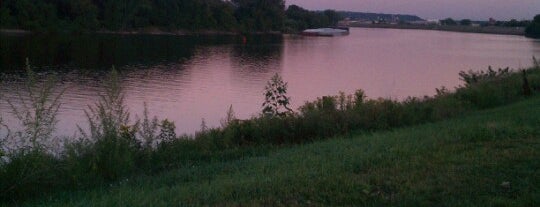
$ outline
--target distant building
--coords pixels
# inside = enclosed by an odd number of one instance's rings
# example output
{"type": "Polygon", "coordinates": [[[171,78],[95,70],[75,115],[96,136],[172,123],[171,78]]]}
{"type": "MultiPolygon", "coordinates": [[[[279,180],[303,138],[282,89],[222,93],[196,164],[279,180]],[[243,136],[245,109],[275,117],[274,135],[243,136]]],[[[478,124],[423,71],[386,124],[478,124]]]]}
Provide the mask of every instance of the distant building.
{"type": "Polygon", "coordinates": [[[420,20],[418,21],[412,21],[408,22],[409,24],[416,25],[439,25],[439,20],[420,20]]]}
{"type": "Polygon", "coordinates": [[[489,18],[488,25],[492,26],[496,25],[497,21],[493,18],[489,18]]]}
{"type": "Polygon", "coordinates": [[[431,19],[426,21],[429,23],[427,24],[432,25],[440,25],[441,24],[439,19],[431,19]]]}
{"type": "Polygon", "coordinates": [[[415,21],[407,22],[413,25],[428,25],[429,23],[428,21],[422,20],[420,21],[415,21]]]}

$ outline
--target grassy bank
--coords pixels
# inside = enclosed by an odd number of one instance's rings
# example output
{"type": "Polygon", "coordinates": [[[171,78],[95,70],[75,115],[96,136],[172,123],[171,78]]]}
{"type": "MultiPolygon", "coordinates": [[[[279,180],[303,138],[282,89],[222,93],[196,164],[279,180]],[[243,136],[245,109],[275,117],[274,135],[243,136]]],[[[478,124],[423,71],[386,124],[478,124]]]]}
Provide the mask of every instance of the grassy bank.
{"type": "Polygon", "coordinates": [[[417,25],[395,24],[355,24],[350,27],[373,28],[401,29],[411,29],[428,30],[447,31],[469,33],[497,34],[504,35],[517,35],[521,36],[525,35],[525,28],[521,27],[501,27],[493,26],[481,27],[465,26],[437,25],[417,25]]]}
{"type": "MultiPolygon", "coordinates": [[[[208,175],[210,180],[217,172],[234,172],[234,169],[216,167],[255,156],[264,156],[274,153],[280,153],[279,149],[311,143],[338,137],[374,133],[447,120],[453,118],[464,118],[483,110],[508,104],[538,96],[540,92],[540,66],[535,59],[534,66],[526,70],[514,71],[507,69],[460,72],[464,85],[451,91],[444,88],[437,89],[437,94],[431,97],[409,98],[402,101],[387,99],[368,100],[361,89],[350,95],[342,93],[336,96],[326,96],[305,104],[296,111],[289,110],[287,106],[289,99],[286,95],[286,85],[277,74],[272,78],[266,89],[263,113],[248,120],[236,120],[232,106],[220,128],[209,129],[202,122],[200,131],[194,135],[176,136],[174,122],[150,117],[146,110],[141,119],[130,120],[129,111],[123,101],[123,94],[117,71],[113,70],[108,79],[104,81],[105,91],[99,95],[100,100],[86,110],[89,131],[81,130],[81,135],[65,141],[60,149],[51,148],[49,144],[55,140],[51,136],[56,122],[55,115],[60,106],[59,98],[54,96],[54,79],[41,85],[30,69],[25,87],[28,91],[20,94],[23,99],[25,94],[29,96],[21,107],[7,100],[22,123],[23,131],[13,133],[5,139],[0,139],[0,149],[9,149],[0,152],[0,201],[12,204],[19,204],[29,199],[46,198],[56,193],[93,189],[112,190],[111,186],[148,175],[146,179],[182,169],[201,169],[200,176],[208,175]],[[18,143],[16,148],[3,143],[18,143]]],[[[499,125],[488,126],[470,125],[469,132],[498,136],[499,125]]],[[[383,194],[396,186],[367,188],[367,194],[383,194]]],[[[425,146],[415,145],[422,142],[411,138],[399,144],[420,150],[425,146]]],[[[170,180],[199,181],[200,177],[187,173],[170,180]]],[[[512,125],[500,133],[516,133],[520,135],[523,130],[517,125],[512,125]]],[[[468,135],[452,134],[464,141],[455,144],[468,145],[468,135]]],[[[335,185],[333,190],[337,201],[344,191],[335,185]]],[[[388,165],[406,165],[397,159],[403,154],[397,149],[396,162],[388,165]]],[[[374,161],[365,163],[366,168],[379,163],[375,156],[374,161]]],[[[257,196],[267,194],[264,190],[252,192],[257,196]]],[[[236,181],[249,184],[256,178],[236,181]]],[[[316,166],[327,165],[320,160],[314,160],[316,166]]],[[[288,166],[286,156],[278,159],[288,166]]],[[[453,126],[449,122],[436,129],[453,126]]],[[[527,117],[521,124],[530,124],[527,117]]],[[[288,179],[287,182],[296,183],[296,179],[288,179]]],[[[0,130],[4,130],[2,123],[0,118],[0,130]]],[[[185,202],[200,202],[194,199],[185,202]]],[[[233,182],[224,186],[237,185],[233,182]]],[[[524,130],[535,134],[534,130],[524,130]]],[[[273,168],[265,168],[269,173],[273,168]]],[[[400,132],[392,136],[401,136],[400,132]]],[[[294,189],[289,189],[294,196],[294,189]]],[[[262,165],[269,161],[263,160],[262,165]]]]}
{"type": "Polygon", "coordinates": [[[75,206],[95,205],[100,206],[152,206],[193,205],[242,206],[246,205],[265,206],[357,206],[362,205],[373,206],[540,206],[540,159],[540,96],[508,106],[476,112],[466,117],[430,124],[367,135],[354,134],[350,137],[338,137],[334,139],[301,146],[273,150],[266,155],[252,156],[237,160],[186,167],[150,176],[137,176],[108,187],[86,191],[59,193],[49,198],[27,203],[28,205],[75,206]]]}

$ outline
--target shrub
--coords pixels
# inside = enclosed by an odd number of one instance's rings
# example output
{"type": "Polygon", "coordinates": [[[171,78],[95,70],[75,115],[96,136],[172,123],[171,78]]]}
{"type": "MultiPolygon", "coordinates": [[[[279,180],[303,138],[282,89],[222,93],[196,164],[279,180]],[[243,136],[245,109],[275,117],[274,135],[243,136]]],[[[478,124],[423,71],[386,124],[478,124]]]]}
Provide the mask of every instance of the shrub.
{"type": "Polygon", "coordinates": [[[477,108],[486,108],[500,105],[508,103],[522,97],[524,93],[524,79],[521,73],[516,73],[507,68],[496,71],[492,70],[490,66],[487,71],[473,72],[469,71],[468,73],[460,72],[460,75],[467,85],[456,90],[455,95],[461,100],[468,103],[477,108]]]}
{"type": "Polygon", "coordinates": [[[466,72],[464,71],[460,71],[459,74],[461,80],[465,82],[466,86],[467,86],[481,82],[488,81],[493,81],[509,76],[512,71],[508,68],[509,67],[503,69],[499,68],[497,71],[493,70],[491,66],[489,66],[487,71],[474,71],[470,70],[466,72]]]}
{"type": "Polygon", "coordinates": [[[263,114],[269,116],[284,116],[288,113],[292,112],[292,109],[289,108],[290,101],[290,97],[287,96],[287,83],[284,82],[280,76],[276,73],[267,84],[265,88],[265,100],[262,105],[263,107],[263,114]]]}
{"type": "Polygon", "coordinates": [[[0,200],[8,201],[12,201],[29,198],[45,194],[51,188],[60,187],[62,178],[62,172],[58,162],[52,155],[41,150],[35,149],[25,149],[14,152],[7,155],[9,162],[4,165],[1,165],[0,172],[0,196],[0,200]]]}
{"type": "Polygon", "coordinates": [[[38,81],[38,77],[31,68],[28,59],[26,61],[26,80],[23,87],[15,91],[15,96],[6,100],[14,117],[20,122],[22,130],[12,133],[0,116],[0,129],[5,130],[5,137],[0,138],[0,179],[0,200],[16,200],[42,194],[50,188],[60,184],[56,181],[62,173],[61,168],[58,168],[58,161],[53,155],[54,149],[52,148],[53,140],[53,134],[57,121],[56,115],[60,106],[59,100],[63,93],[64,89],[57,90],[55,82],[55,76],[47,76],[44,81],[38,81]]]}
{"type": "Polygon", "coordinates": [[[204,152],[200,150],[199,146],[195,140],[188,136],[183,136],[176,139],[161,143],[158,147],[153,154],[152,161],[152,169],[155,170],[172,169],[184,166],[189,166],[198,161],[202,160],[205,156],[204,152]]]}
{"type": "Polygon", "coordinates": [[[95,185],[101,184],[104,180],[97,172],[96,167],[93,161],[95,154],[96,156],[94,145],[95,144],[86,139],[81,139],[65,143],[64,150],[60,159],[63,161],[63,167],[67,174],[65,178],[71,188],[80,188],[95,185]]]}
{"type": "Polygon", "coordinates": [[[91,160],[94,167],[94,171],[103,178],[108,181],[113,181],[125,176],[133,172],[135,168],[135,160],[137,151],[136,145],[132,140],[134,139],[129,132],[130,129],[124,129],[125,131],[120,137],[112,134],[107,134],[96,142],[93,149],[93,160],[91,160]]]}
{"type": "Polygon", "coordinates": [[[124,103],[124,95],[120,83],[118,73],[113,67],[112,71],[104,82],[105,92],[100,95],[100,100],[93,106],[88,106],[88,110],[85,110],[89,126],[89,133],[85,132],[80,126],[79,129],[84,139],[91,143],[91,150],[82,157],[89,156],[93,158],[89,160],[83,159],[80,160],[90,161],[86,166],[91,166],[91,171],[106,180],[115,180],[133,171],[135,166],[135,160],[138,150],[141,145],[135,136],[137,129],[137,125],[129,125],[129,113],[124,103]]]}
{"type": "Polygon", "coordinates": [[[167,119],[163,120],[162,120],[160,126],[160,132],[158,136],[158,139],[163,142],[170,142],[175,140],[176,138],[177,140],[177,136],[175,132],[176,127],[175,124],[167,119]]]}

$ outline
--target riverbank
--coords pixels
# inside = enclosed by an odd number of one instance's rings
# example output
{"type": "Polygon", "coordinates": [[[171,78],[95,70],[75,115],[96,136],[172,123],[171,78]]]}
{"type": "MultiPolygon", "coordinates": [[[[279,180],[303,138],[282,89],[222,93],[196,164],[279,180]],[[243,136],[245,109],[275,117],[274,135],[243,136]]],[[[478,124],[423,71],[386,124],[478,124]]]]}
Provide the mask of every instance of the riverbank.
{"type": "MultiPolygon", "coordinates": [[[[386,99],[368,100],[361,89],[352,95],[340,94],[336,96],[326,96],[305,104],[296,112],[260,115],[247,120],[237,120],[231,107],[220,128],[210,129],[202,122],[201,130],[192,136],[186,135],[178,136],[174,133],[175,125],[166,119],[161,121],[152,118],[145,112],[141,118],[131,122],[126,117],[127,111],[124,104],[117,71],[113,70],[105,82],[106,90],[100,101],[87,111],[89,131],[62,144],[59,149],[54,147],[58,145],[50,135],[40,133],[44,130],[54,130],[54,124],[38,118],[54,115],[55,104],[43,106],[48,109],[36,112],[37,121],[21,126],[27,134],[15,132],[0,143],[29,143],[25,145],[7,147],[0,161],[0,201],[16,205],[32,199],[48,198],[86,200],[70,194],[84,189],[94,192],[110,191],[133,179],[155,177],[161,178],[165,174],[190,169],[199,169],[202,176],[221,176],[220,172],[231,172],[226,167],[212,168],[213,165],[223,166],[227,163],[263,157],[275,152],[287,154],[288,149],[301,149],[304,145],[340,137],[363,137],[367,140],[385,140],[380,136],[373,137],[369,134],[387,133],[399,137],[410,137],[395,145],[409,145],[413,158],[424,154],[417,149],[431,146],[416,145],[423,140],[414,134],[424,130],[419,130],[409,135],[401,130],[407,127],[439,125],[433,131],[450,128],[448,136],[451,141],[468,146],[493,136],[495,141],[510,135],[519,138],[540,131],[534,128],[538,122],[527,121],[540,116],[529,111],[537,103],[540,90],[540,66],[535,59],[534,67],[521,71],[511,71],[507,69],[459,72],[464,84],[451,92],[444,88],[438,89],[434,97],[411,98],[401,101],[386,99]],[[528,99],[537,100],[519,111],[512,110],[509,114],[532,113],[533,117],[500,116],[521,121],[516,125],[508,125],[504,122],[491,124],[491,121],[470,121],[468,117],[485,112],[481,111],[528,99]],[[460,123],[469,123],[471,128],[454,128],[449,120],[456,120],[460,123]],[[454,134],[466,130],[471,134],[454,134]],[[473,125],[481,122],[488,125],[473,125]],[[476,140],[477,135],[482,137],[476,140]]],[[[286,179],[294,188],[278,187],[276,197],[262,199],[276,205],[286,201],[279,200],[304,184],[293,178],[304,175],[303,171],[283,172],[292,175],[286,179]]],[[[349,202],[342,196],[351,194],[337,185],[326,191],[328,197],[337,196],[331,203],[336,205],[349,202]]],[[[334,151],[327,149],[316,153],[323,155],[322,160],[315,160],[313,165],[340,164],[338,160],[324,160],[334,151]]],[[[380,195],[396,187],[392,186],[374,186],[360,191],[380,195]]],[[[192,171],[173,175],[175,179],[202,182],[200,177],[193,177],[192,171]]],[[[376,155],[368,160],[360,161],[359,166],[369,168],[379,162],[376,155]]],[[[219,200],[211,205],[230,202],[242,202],[242,195],[231,195],[230,200],[219,200]]],[[[51,91],[46,86],[43,90],[35,82],[29,82],[28,88],[43,91],[51,91]]],[[[261,177],[248,177],[236,181],[247,184],[261,177]]],[[[391,159],[385,161],[407,166],[408,161],[391,159]]],[[[59,99],[31,92],[40,98],[35,100],[59,99]]],[[[182,201],[194,205],[201,201],[187,199],[182,201]]],[[[389,151],[399,157],[403,155],[399,149],[389,151]]],[[[275,86],[284,87],[281,81],[268,83],[275,86]]],[[[251,203],[258,204],[258,200],[245,200],[247,206],[251,203]]],[[[265,192],[266,187],[257,185],[258,192],[265,192]]],[[[422,163],[439,162],[439,160],[428,160],[429,156],[422,163]]],[[[273,167],[264,167],[262,172],[270,172],[273,167]]],[[[275,159],[289,163],[283,156],[275,159]]],[[[340,160],[349,155],[335,155],[340,160]]],[[[145,184],[143,189],[151,189],[153,185],[149,186],[145,184]]],[[[293,194],[292,200],[302,199],[293,194]]],[[[369,147],[376,143],[362,143],[369,147]]],[[[316,185],[306,189],[317,190],[316,185]]],[[[363,186],[350,186],[355,190],[363,186]]],[[[315,200],[323,206],[326,202],[315,200]]],[[[271,161],[262,161],[259,166],[271,161]]],[[[396,196],[392,193],[384,196],[396,196]]],[[[39,102],[35,107],[42,107],[39,102]]]]}
{"type": "Polygon", "coordinates": [[[397,29],[410,29],[425,30],[448,31],[452,32],[473,33],[491,34],[508,35],[514,35],[525,36],[525,28],[519,27],[504,27],[488,26],[484,27],[462,26],[437,25],[419,25],[397,24],[352,24],[351,27],[368,28],[374,28],[397,29]]]}
{"type": "MultiPolygon", "coordinates": [[[[430,25],[417,25],[395,24],[354,24],[349,27],[366,28],[402,29],[429,30],[444,31],[468,33],[496,34],[503,35],[510,35],[525,36],[525,28],[517,27],[499,27],[491,26],[483,27],[461,26],[430,25]]],[[[144,28],[144,29],[128,31],[116,31],[102,30],[90,32],[77,33],[80,34],[105,34],[128,35],[158,35],[181,36],[191,36],[202,35],[206,36],[221,35],[229,35],[234,36],[241,35],[245,35],[246,33],[229,31],[210,30],[192,31],[185,30],[167,31],[154,28],[144,28]]],[[[0,34],[5,35],[26,35],[36,33],[31,31],[16,29],[0,29],[0,34]]],[[[300,33],[300,31],[285,33],[274,31],[268,32],[255,32],[247,33],[248,35],[278,35],[287,34],[296,35],[300,33]]]]}
{"type": "MultiPolygon", "coordinates": [[[[125,31],[117,31],[103,30],[83,32],[74,33],[72,32],[64,32],[67,34],[104,34],[127,35],[157,35],[180,36],[194,36],[201,35],[205,36],[224,35],[236,36],[241,35],[279,35],[284,34],[276,31],[262,32],[252,32],[248,33],[235,31],[206,30],[193,31],[185,30],[181,30],[169,31],[163,30],[156,28],[142,28],[144,29],[125,31]]],[[[17,29],[0,29],[0,34],[5,35],[27,35],[37,33],[32,31],[17,29]]],[[[47,34],[47,32],[38,32],[43,33],[47,34]]]]}
{"type": "Polygon", "coordinates": [[[88,205],[111,206],[169,206],[173,205],[204,206],[439,206],[540,206],[540,179],[538,175],[540,150],[540,97],[536,97],[504,107],[475,112],[466,117],[453,119],[437,123],[371,134],[355,134],[310,144],[279,149],[265,149],[236,160],[220,161],[188,166],[154,175],[132,177],[102,188],[59,193],[46,198],[27,203],[21,206],[45,205],[50,206],[79,206],[88,205]]]}
{"type": "Polygon", "coordinates": [[[5,35],[22,35],[31,34],[32,32],[30,31],[18,29],[0,29],[0,34],[5,35]]]}

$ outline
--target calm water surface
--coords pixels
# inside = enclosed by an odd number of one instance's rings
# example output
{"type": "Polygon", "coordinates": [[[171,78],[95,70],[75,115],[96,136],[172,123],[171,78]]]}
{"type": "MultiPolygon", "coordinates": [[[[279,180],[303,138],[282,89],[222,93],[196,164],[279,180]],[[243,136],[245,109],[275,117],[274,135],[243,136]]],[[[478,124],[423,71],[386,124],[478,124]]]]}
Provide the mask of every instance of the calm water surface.
{"type": "MultiPolygon", "coordinates": [[[[461,84],[457,73],[462,70],[482,70],[488,66],[517,68],[531,65],[531,56],[540,57],[540,42],[523,37],[414,30],[365,29],[353,28],[350,36],[342,37],[252,36],[247,38],[247,44],[243,44],[241,38],[231,36],[213,37],[133,36],[97,35],[89,36],[0,36],[0,73],[4,82],[0,84],[0,92],[7,98],[14,97],[13,91],[21,86],[20,75],[27,56],[40,74],[56,73],[60,78],[58,88],[66,88],[59,116],[58,135],[74,135],[77,124],[86,125],[83,109],[98,100],[97,94],[103,90],[99,83],[113,64],[120,71],[128,105],[133,116],[142,113],[145,101],[151,114],[172,120],[176,123],[178,133],[193,133],[199,129],[203,118],[210,127],[217,127],[231,104],[239,118],[248,118],[260,113],[265,83],[277,72],[288,82],[293,107],[297,108],[305,102],[326,95],[334,95],[341,91],[352,94],[356,89],[363,89],[370,98],[379,97],[401,99],[410,96],[433,95],[436,87],[452,88],[461,84]]],[[[15,124],[5,102],[0,102],[0,111],[10,124],[15,124]]]]}

